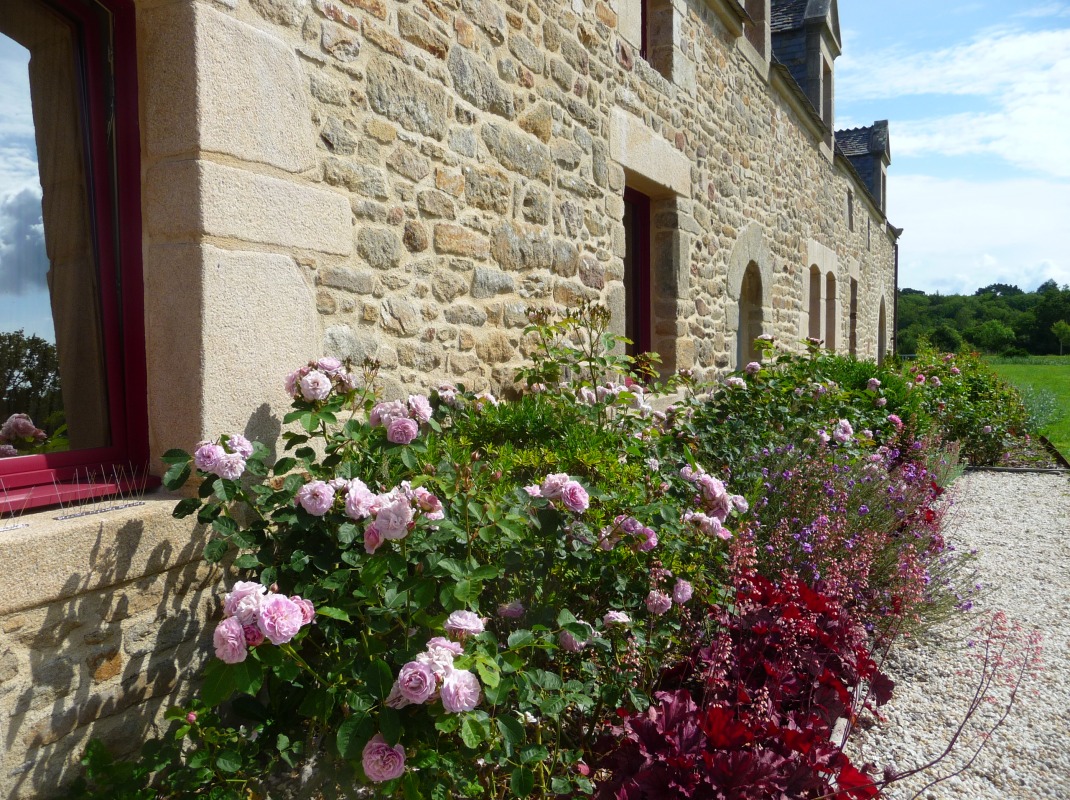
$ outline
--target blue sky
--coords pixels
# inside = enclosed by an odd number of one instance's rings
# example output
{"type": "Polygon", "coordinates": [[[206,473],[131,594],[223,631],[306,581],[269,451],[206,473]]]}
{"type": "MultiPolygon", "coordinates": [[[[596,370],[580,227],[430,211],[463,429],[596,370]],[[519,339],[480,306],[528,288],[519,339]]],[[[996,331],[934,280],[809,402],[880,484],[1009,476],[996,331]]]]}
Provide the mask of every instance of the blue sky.
{"type": "Polygon", "coordinates": [[[844,51],[836,63],[836,127],[842,129],[889,118],[892,156],[888,192],[890,222],[905,229],[900,242],[900,286],[944,293],[968,293],[995,282],[1013,283],[1028,292],[1047,279],[1070,285],[1070,0],[899,0],[879,3],[872,0],[838,0],[844,51]]]}

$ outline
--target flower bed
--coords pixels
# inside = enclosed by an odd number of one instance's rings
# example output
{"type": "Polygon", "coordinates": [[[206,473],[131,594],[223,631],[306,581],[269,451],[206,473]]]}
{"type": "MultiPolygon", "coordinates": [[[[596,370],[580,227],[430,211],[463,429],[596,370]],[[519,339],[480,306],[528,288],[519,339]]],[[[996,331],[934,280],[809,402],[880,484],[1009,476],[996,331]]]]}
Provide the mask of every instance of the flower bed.
{"type": "Polygon", "coordinates": [[[891,695],[869,649],[966,606],[961,559],[940,537],[940,495],[954,471],[956,443],[939,423],[939,390],[959,376],[937,381],[823,353],[777,354],[766,340],[763,358],[709,393],[684,375],[657,385],[644,365],[619,355],[604,310],[588,306],[560,321],[536,312],[528,332],[535,355],[521,377],[528,389],[509,401],[447,385],[427,396],[380,402],[374,395],[375,364],[358,374],[334,358],[311,362],[285,379],[294,400],[281,456],[236,434],[168,455],[167,486],[193,488],[174,511],[213,528],[207,560],[230,558],[241,575],[226,594],[198,701],[173,713],[174,733],[147,746],[140,762],[116,763],[96,744],[87,752],[88,777],[74,797],[246,797],[292,771],[313,770],[322,796],[352,796],[358,784],[377,797],[596,797],[873,797],[877,782],[848,760],[830,737],[837,720],[891,695]],[[670,390],[682,399],[658,412],[653,403],[670,390]]]}

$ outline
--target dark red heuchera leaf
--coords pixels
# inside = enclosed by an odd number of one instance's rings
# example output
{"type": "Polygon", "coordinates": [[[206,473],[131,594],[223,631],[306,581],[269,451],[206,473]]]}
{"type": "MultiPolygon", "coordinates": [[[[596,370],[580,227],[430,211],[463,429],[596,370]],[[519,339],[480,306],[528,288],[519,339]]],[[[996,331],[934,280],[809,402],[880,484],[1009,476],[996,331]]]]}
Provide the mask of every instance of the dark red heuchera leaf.
{"type": "Polygon", "coordinates": [[[737,749],[751,744],[754,740],[754,734],[744,724],[737,720],[735,714],[731,709],[722,707],[711,707],[704,710],[700,724],[701,731],[705,734],[709,747],[721,749],[737,749]]]}
{"type": "Polygon", "coordinates": [[[895,682],[886,676],[884,673],[876,672],[870,679],[869,683],[870,687],[870,692],[875,700],[877,705],[883,705],[891,699],[893,693],[895,682]]]}
{"type": "Polygon", "coordinates": [[[838,786],[841,790],[841,794],[846,798],[851,798],[855,800],[864,800],[879,797],[879,791],[871,778],[848,762],[841,769],[837,779],[838,786]]]}

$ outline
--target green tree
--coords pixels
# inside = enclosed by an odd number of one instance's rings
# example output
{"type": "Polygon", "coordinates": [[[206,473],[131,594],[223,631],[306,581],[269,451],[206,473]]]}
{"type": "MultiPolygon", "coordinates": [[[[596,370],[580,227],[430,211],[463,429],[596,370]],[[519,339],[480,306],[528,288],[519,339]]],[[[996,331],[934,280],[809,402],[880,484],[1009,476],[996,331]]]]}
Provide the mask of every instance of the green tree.
{"type": "Polygon", "coordinates": [[[1010,327],[997,320],[991,319],[966,331],[966,337],[970,342],[986,352],[997,353],[1007,349],[1015,340],[1015,333],[1010,327]]]}
{"type": "Polygon", "coordinates": [[[1060,355],[1063,355],[1064,347],[1070,343],[1070,324],[1065,320],[1059,320],[1052,325],[1051,330],[1060,343],[1060,355]]]}
{"type": "Polygon", "coordinates": [[[10,332],[0,332],[0,424],[14,413],[27,413],[38,426],[46,429],[51,433],[56,424],[47,425],[48,421],[62,411],[57,353],[55,345],[36,335],[27,336],[22,329],[10,332]]]}

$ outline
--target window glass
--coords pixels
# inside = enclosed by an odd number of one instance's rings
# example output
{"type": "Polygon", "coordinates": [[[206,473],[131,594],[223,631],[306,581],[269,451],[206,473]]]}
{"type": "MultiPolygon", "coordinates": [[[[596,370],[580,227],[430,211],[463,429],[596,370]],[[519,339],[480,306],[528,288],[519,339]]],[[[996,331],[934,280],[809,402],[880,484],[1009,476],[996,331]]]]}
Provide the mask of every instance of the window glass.
{"type": "Polygon", "coordinates": [[[97,245],[94,234],[95,219],[87,154],[92,151],[87,130],[81,51],[70,23],[43,4],[29,0],[6,0],[0,20],[0,426],[0,456],[11,457],[41,453],[105,447],[111,443],[97,245]]]}

